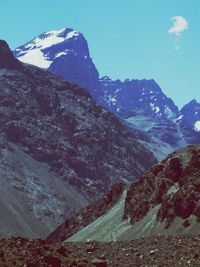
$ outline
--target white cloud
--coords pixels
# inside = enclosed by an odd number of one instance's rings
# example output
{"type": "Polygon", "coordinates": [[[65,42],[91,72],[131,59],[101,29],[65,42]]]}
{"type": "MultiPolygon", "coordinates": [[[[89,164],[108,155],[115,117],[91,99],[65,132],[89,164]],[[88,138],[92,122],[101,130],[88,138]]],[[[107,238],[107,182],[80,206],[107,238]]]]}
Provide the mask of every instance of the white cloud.
{"type": "Polygon", "coordinates": [[[168,31],[169,34],[171,34],[175,35],[174,45],[174,49],[179,53],[183,54],[184,53],[184,49],[182,48],[181,41],[181,37],[184,31],[188,30],[189,26],[188,27],[188,22],[184,17],[180,16],[175,16],[170,19],[173,21],[173,25],[172,26],[168,31]]]}
{"type": "Polygon", "coordinates": [[[175,16],[170,19],[173,21],[173,25],[168,31],[168,33],[175,34],[177,36],[181,36],[181,35],[184,31],[188,30],[188,22],[184,17],[180,16],[175,16]]]}

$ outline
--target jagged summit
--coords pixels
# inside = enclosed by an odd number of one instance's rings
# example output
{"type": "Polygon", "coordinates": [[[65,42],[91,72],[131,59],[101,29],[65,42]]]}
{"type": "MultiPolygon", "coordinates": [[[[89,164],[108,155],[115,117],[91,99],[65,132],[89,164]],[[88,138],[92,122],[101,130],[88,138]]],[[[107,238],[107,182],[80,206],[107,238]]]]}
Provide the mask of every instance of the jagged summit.
{"type": "Polygon", "coordinates": [[[88,89],[90,93],[98,90],[99,86],[99,74],[90,56],[89,50],[88,46],[87,41],[82,34],[75,30],[70,28],[66,28],[59,30],[52,30],[41,34],[37,37],[25,44],[15,49],[14,52],[15,56],[21,61],[27,63],[46,69],[55,74],[62,77],[68,81],[75,83],[84,88],[88,89]]]}
{"type": "Polygon", "coordinates": [[[54,30],[46,32],[45,32],[38,37],[41,37],[46,36],[44,37],[55,36],[62,37],[66,39],[68,39],[79,36],[80,35],[81,35],[80,33],[71,28],[65,28],[58,30],[54,30]]]}
{"type": "Polygon", "coordinates": [[[102,94],[102,104],[107,107],[110,111],[117,112],[127,110],[135,110],[139,111],[143,110],[147,114],[154,118],[161,119],[168,119],[172,120],[176,117],[178,113],[178,109],[174,102],[163,93],[160,87],[153,79],[149,80],[145,79],[141,80],[133,79],[126,79],[123,81],[119,80],[112,80],[106,76],[100,79],[101,88],[102,94]]]}
{"type": "MultiPolygon", "coordinates": [[[[75,30],[66,28],[59,30],[54,30],[45,32],[36,37],[29,42],[24,45],[17,48],[14,53],[19,59],[19,60],[23,62],[32,64],[37,66],[41,68],[49,68],[52,63],[55,59],[68,54],[72,48],[73,45],[71,43],[79,37],[83,39],[83,36],[75,30]],[[52,51],[48,50],[52,48],[52,51]]],[[[85,52],[87,54],[87,48],[85,52]]]]}
{"type": "Polygon", "coordinates": [[[6,41],[4,40],[0,40],[0,68],[18,69],[20,69],[22,66],[20,62],[15,58],[6,41]]]}
{"type": "Polygon", "coordinates": [[[192,99],[188,104],[189,105],[194,104],[198,104],[198,103],[196,99],[192,99]]]}

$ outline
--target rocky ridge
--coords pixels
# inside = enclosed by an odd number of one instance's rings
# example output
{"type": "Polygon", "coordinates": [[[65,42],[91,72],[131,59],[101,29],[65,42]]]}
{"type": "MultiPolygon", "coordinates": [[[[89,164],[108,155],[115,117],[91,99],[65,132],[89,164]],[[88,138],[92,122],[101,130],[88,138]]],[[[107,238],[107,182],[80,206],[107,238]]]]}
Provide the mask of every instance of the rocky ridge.
{"type": "Polygon", "coordinates": [[[200,156],[200,146],[192,146],[185,149],[182,149],[168,156],[165,160],[149,169],[138,181],[132,184],[126,198],[124,218],[130,218],[130,222],[133,224],[144,218],[151,209],[158,207],[156,215],[156,220],[159,222],[164,222],[166,229],[171,227],[174,221],[177,217],[183,220],[182,225],[185,227],[189,227],[196,223],[198,224],[200,218],[199,207],[200,194],[199,194],[200,156]]]}
{"type": "MultiPolygon", "coordinates": [[[[101,197],[113,184],[123,180],[131,181],[149,167],[156,162],[152,154],[139,143],[134,133],[127,130],[116,117],[95,103],[85,90],[62,79],[46,71],[30,65],[19,63],[21,67],[16,69],[16,60],[13,55],[9,68],[4,64],[0,69],[0,113],[1,177],[1,188],[6,198],[0,198],[7,212],[5,224],[9,225],[6,234],[31,236],[44,236],[70,216],[93,201],[101,197]],[[17,225],[24,227],[16,229],[13,225],[12,220],[17,225]],[[36,220],[39,224],[35,230],[36,220]],[[32,227],[31,232],[28,226],[32,227]]],[[[1,232],[1,236],[5,236],[5,232],[1,232]]],[[[6,57],[7,52],[3,55],[6,57]]]]}
{"type": "Polygon", "coordinates": [[[158,84],[153,80],[145,80],[147,79],[139,80],[133,80],[127,79],[124,81],[118,80],[112,81],[109,77],[105,76],[100,79],[101,89],[103,95],[101,100],[104,105],[110,110],[114,111],[115,113],[119,112],[128,111],[143,111],[147,115],[152,118],[161,120],[164,119],[168,119],[172,120],[176,118],[179,112],[178,108],[173,101],[164,94],[158,84]]]}
{"type": "Polygon", "coordinates": [[[165,95],[158,84],[153,80],[147,80],[127,79],[123,81],[119,80],[113,80],[106,76],[99,79],[99,74],[93,62],[89,52],[87,41],[81,33],[69,28],[51,31],[43,33],[29,42],[15,49],[14,53],[17,58],[23,62],[29,63],[46,69],[57,75],[58,75],[83,87],[90,93],[97,103],[109,110],[121,119],[129,122],[125,126],[146,132],[145,140],[138,140],[155,154],[154,155],[159,161],[178,148],[193,144],[198,144],[200,140],[199,130],[200,126],[198,109],[194,108],[192,110],[193,119],[189,121],[184,107],[181,111],[170,98],[165,95]]]}

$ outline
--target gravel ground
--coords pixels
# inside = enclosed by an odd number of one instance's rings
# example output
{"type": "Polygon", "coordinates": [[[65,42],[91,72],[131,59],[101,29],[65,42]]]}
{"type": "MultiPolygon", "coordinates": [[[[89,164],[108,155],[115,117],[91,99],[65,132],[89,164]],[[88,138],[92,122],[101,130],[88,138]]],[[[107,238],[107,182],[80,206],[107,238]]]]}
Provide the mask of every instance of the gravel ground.
{"type": "Polygon", "coordinates": [[[6,267],[20,266],[27,267],[44,267],[48,266],[53,267],[90,267],[94,266],[99,267],[184,267],[188,266],[195,267],[200,267],[200,235],[193,236],[191,235],[181,235],[174,237],[160,236],[135,240],[134,241],[112,242],[107,243],[87,242],[85,243],[49,244],[41,240],[33,240],[22,238],[12,238],[0,240],[0,267],[6,267]]]}
{"type": "Polygon", "coordinates": [[[79,255],[88,259],[100,259],[107,262],[107,266],[112,267],[176,267],[180,266],[181,267],[191,266],[200,267],[200,236],[181,235],[174,237],[161,236],[148,238],[144,238],[132,241],[117,242],[103,243],[93,243],[95,242],[84,244],[85,243],[73,244],[69,244],[70,248],[77,251],[78,255],[79,255]]]}

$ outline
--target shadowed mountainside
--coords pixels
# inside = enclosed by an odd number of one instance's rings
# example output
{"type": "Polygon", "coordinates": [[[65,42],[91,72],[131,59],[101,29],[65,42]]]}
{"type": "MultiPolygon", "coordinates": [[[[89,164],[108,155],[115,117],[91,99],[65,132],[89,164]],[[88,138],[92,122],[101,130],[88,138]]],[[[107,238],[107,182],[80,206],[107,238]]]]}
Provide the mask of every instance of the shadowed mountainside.
{"type": "Polygon", "coordinates": [[[91,97],[85,90],[62,79],[44,70],[18,62],[14,57],[5,42],[1,41],[0,93],[0,140],[1,152],[0,156],[1,188],[1,204],[5,213],[3,217],[1,231],[1,236],[17,235],[34,236],[45,236],[69,216],[78,211],[103,195],[113,184],[123,180],[128,181],[133,180],[146,169],[155,163],[155,158],[145,147],[138,142],[134,133],[128,131],[116,117],[95,103],[91,97]],[[7,59],[10,63],[8,68],[7,59]]]}

